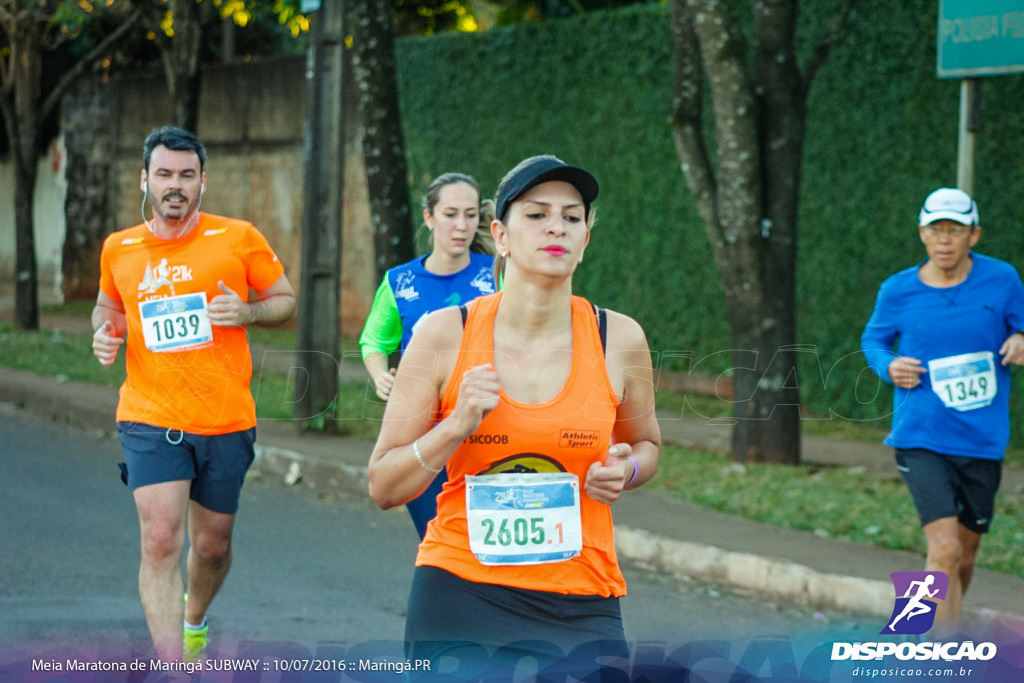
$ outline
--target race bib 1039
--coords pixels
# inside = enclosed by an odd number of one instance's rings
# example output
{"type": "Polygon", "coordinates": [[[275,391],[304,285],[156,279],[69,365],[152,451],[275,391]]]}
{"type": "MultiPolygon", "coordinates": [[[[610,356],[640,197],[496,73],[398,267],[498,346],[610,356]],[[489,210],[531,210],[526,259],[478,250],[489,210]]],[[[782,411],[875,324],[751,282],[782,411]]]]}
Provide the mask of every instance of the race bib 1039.
{"type": "Polygon", "coordinates": [[[177,352],[191,349],[213,343],[212,327],[209,319],[205,291],[143,302],[139,303],[141,322],[146,347],[152,352],[177,352]]]}

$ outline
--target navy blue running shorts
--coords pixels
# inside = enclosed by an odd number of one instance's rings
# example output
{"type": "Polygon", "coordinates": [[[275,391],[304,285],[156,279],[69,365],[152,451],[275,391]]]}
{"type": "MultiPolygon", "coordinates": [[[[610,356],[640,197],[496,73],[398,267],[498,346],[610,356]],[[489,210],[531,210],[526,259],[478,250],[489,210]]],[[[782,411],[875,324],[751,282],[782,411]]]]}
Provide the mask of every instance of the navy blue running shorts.
{"type": "Polygon", "coordinates": [[[406,503],[406,507],[412,519],[421,540],[425,536],[427,525],[437,514],[437,505],[436,498],[440,494],[447,479],[447,470],[443,468],[424,492],[414,499],[406,503]]]}
{"type": "Polygon", "coordinates": [[[926,449],[896,449],[895,455],[898,468],[909,489],[920,519],[922,526],[941,518],[956,517],[961,525],[979,534],[987,533],[993,516],[995,496],[1001,481],[1002,461],[940,454],[926,449]]]}
{"type": "Polygon", "coordinates": [[[135,422],[117,422],[125,459],[122,469],[122,478],[131,490],[144,486],[172,481],[192,480],[190,498],[211,511],[232,515],[238,511],[241,490],[247,471],[254,459],[255,428],[219,435],[201,435],[135,422]]]}

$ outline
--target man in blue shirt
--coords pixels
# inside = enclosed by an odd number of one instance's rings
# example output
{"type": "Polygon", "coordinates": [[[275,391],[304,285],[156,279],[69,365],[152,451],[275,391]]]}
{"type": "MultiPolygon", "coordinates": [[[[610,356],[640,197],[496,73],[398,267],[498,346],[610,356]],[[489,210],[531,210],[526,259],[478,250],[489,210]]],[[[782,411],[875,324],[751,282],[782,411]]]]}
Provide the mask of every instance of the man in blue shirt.
{"type": "Polygon", "coordinates": [[[981,237],[977,205],[965,191],[942,187],[929,195],[920,211],[918,231],[929,258],[888,278],[880,287],[875,307],[862,336],[861,347],[869,366],[883,379],[895,385],[892,427],[884,442],[895,448],[897,465],[909,489],[919,515],[927,543],[926,571],[944,571],[949,577],[948,597],[937,605],[934,635],[943,635],[956,629],[962,613],[962,598],[970,582],[981,535],[988,532],[1009,434],[1009,364],[1024,365],[1024,286],[1013,265],[971,251],[981,237]]]}

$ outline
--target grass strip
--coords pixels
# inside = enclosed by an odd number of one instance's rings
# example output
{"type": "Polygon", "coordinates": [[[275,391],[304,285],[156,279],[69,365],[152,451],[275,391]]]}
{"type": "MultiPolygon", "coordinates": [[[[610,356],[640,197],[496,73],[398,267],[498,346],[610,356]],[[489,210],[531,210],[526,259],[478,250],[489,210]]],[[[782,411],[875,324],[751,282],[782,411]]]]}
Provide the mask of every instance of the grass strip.
{"type": "MultiPolygon", "coordinates": [[[[910,496],[901,480],[868,473],[861,468],[838,468],[807,465],[791,466],[734,463],[724,454],[690,449],[671,445],[663,448],[657,476],[647,485],[682,500],[710,509],[774,525],[891,549],[908,550],[925,554],[924,537],[910,496]]],[[[1024,558],[1019,551],[1024,539],[1024,495],[1004,490],[998,494],[992,528],[983,541],[977,562],[978,567],[1024,577],[1024,558]]]]}

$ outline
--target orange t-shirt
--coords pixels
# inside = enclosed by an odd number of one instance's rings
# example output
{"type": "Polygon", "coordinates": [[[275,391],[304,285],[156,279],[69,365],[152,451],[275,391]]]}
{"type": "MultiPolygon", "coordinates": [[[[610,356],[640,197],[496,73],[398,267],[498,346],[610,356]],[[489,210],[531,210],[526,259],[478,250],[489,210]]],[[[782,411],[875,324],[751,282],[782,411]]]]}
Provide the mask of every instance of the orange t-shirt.
{"type": "Polygon", "coordinates": [[[220,294],[219,280],[246,300],[250,288],[260,290],[272,286],[285,271],[263,235],[249,222],[202,213],[196,226],[180,239],[166,240],[153,236],[145,223],[110,235],[105,240],[101,256],[100,288],[107,296],[123,303],[127,321],[126,359],[127,377],[122,386],[116,416],[117,421],[134,421],[201,434],[222,434],[248,429],[256,425],[255,406],[250,390],[252,364],[245,327],[212,326],[212,341],[181,351],[153,352],[145,344],[139,303],[204,291],[207,303],[220,294]]]}
{"type": "MultiPolygon", "coordinates": [[[[582,490],[588,468],[596,461],[603,461],[609,448],[618,402],[607,371],[593,306],[581,297],[572,297],[573,360],[569,376],[560,393],[550,401],[537,404],[520,403],[501,392],[498,406],[485,417],[476,432],[461,444],[447,464],[448,480],[438,498],[438,516],[430,522],[415,564],[439,567],[470,581],[567,594],[611,596],[625,596],[626,586],[616,558],[611,507],[593,500],[582,490]],[[546,564],[493,566],[482,564],[469,548],[465,475],[497,474],[503,472],[570,472],[579,478],[583,551],[572,559],[546,564]]],[[[440,404],[438,420],[447,416],[456,405],[460,384],[456,379],[472,367],[493,362],[493,325],[502,292],[476,299],[469,307],[459,355],[440,404]]]]}

